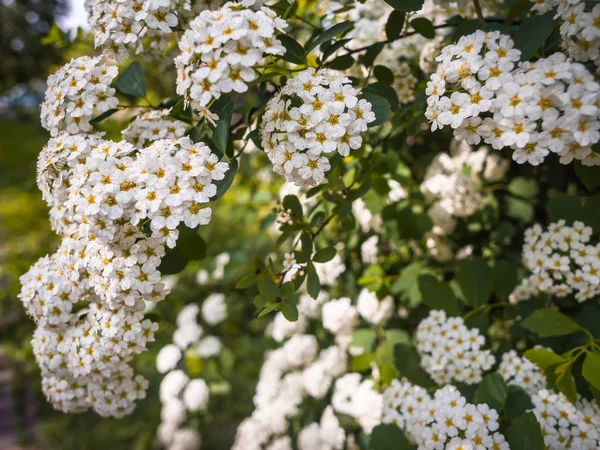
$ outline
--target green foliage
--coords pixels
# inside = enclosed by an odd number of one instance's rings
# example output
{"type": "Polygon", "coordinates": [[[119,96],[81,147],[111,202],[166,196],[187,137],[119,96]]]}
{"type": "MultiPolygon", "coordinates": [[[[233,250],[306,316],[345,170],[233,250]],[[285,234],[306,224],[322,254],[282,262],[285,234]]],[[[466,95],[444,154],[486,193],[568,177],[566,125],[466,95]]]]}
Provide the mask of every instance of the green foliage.
{"type": "Polygon", "coordinates": [[[137,61],[134,61],[121,73],[115,82],[115,88],[124,94],[136,97],[146,97],[146,80],[144,71],[141,64],[137,61]]]}
{"type": "Polygon", "coordinates": [[[474,401],[476,404],[485,403],[491,408],[495,409],[497,411],[503,411],[508,395],[508,388],[501,374],[497,373],[492,373],[485,376],[481,382],[477,386],[474,397],[474,401]]]}
{"type": "Polygon", "coordinates": [[[545,448],[540,426],[533,413],[527,412],[513,421],[508,430],[507,435],[507,440],[511,449],[518,450],[542,450],[545,448]]]}
{"type": "Polygon", "coordinates": [[[463,294],[468,305],[475,307],[488,303],[490,297],[492,292],[492,273],[490,269],[484,261],[480,259],[473,259],[461,262],[456,273],[456,278],[463,294]]]}
{"type": "Polygon", "coordinates": [[[403,432],[396,426],[392,424],[381,424],[374,428],[372,434],[369,447],[370,450],[409,450],[411,447],[403,432]]]}

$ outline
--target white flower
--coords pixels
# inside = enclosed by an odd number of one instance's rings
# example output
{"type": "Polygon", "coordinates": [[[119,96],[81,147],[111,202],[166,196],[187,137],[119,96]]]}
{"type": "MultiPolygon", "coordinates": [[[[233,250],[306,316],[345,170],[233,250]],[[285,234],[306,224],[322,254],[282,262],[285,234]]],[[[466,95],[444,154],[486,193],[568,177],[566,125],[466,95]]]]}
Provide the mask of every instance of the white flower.
{"type": "Polygon", "coordinates": [[[206,382],[202,379],[191,379],[188,383],[183,392],[183,401],[187,410],[190,411],[199,411],[207,409],[209,398],[209,390],[206,382]]]}
{"type": "Polygon", "coordinates": [[[159,351],[156,361],[157,369],[159,373],[164,373],[168,372],[172,370],[176,367],[182,356],[181,349],[177,346],[172,344],[168,344],[159,351]]]}

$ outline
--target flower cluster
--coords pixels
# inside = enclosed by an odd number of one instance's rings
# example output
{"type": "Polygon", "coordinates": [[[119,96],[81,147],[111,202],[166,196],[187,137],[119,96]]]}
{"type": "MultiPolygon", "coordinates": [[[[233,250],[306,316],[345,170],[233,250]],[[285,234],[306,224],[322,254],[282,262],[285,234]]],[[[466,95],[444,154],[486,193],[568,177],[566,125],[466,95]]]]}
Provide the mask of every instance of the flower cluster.
{"type": "Polygon", "coordinates": [[[40,259],[21,279],[22,288],[19,298],[38,327],[33,340],[34,351],[43,376],[42,385],[47,398],[58,409],[65,411],[82,411],[92,407],[99,415],[120,417],[132,412],[135,400],[144,397],[148,382],[141,377],[135,377],[128,364],[134,355],[145,352],[147,342],[152,342],[159,325],[143,317],[146,307],[165,298],[169,290],[161,280],[160,266],[167,247],[175,247],[180,223],[192,228],[209,222],[212,210],[206,205],[217,192],[213,181],[222,179],[228,168],[205,144],[195,144],[188,138],[155,140],[148,148],[139,149],[127,142],[112,142],[87,133],[92,111],[99,108],[95,100],[79,93],[81,89],[113,94],[107,86],[117,73],[109,67],[99,65],[100,59],[81,58],[71,62],[52,77],[46,97],[56,96],[58,112],[64,106],[66,117],[79,119],[77,128],[65,128],[62,119],[50,125],[53,136],[38,157],[37,181],[44,199],[49,204],[52,227],[63,239],[56,253],[40,259]],[[57,95],[66,85],[75,89],[65,97],[57,95]]]}
{"type": "Polygon", "coordinates": [[[153,110],[144,113],[136,117],[122,132],[122,138],[140,148],[141,148],[155,141],[163,139],[179,139],[185,135],[187,125],[184,121],[169,119],[170,110],[153,110]]]}
{"type": "Polygon", "coordinates": [[[574,406],[562,393],[553,393],[546,390],[542,390],[531,397],[534,407],[533,411],[541,427],[546,448],[550,450],[560,450],[568,448],[575,449],[597,449],[600,445],[600,409],[595,400],[590,401],[580,398],[574,406]]]}
{"type": "Polygon", "coordinates": [[[542,292],[560,297],[564,297],[574,293],[577,300],[581,302],[594,297],[600,293],[600,243],[593,245],[591,241],[592,229],[581,222],[577,221],[571,226],[566,225],[564,219],[550,224],[546,230],[537,224],[527,230],[525,234],[525,242],[523,248],[523,258],[526,268],[533,273],[522,281],[513,292],[510,297],[513,302],[527,299],[542,292]]]}
{"type": "Polygon", "coordinates": [[[180,55],[175,58],[175,64],[177,71],[177,93],[184,96],[186,101],[195,109],[205,108],[213,98],[219,98],[222,93],[237,92],[242,93],[248,90],[248,83],[256,79],[257,75],[253,68],[266,55],[282,55],[286,50],[275,36],[276,32],[284,30],[287,25],[285,21],[279,18],[271,9],[264,7],[256,11],[251,10],[238,3],[229,2],[217,11],[204,11],[192,21],[179,42],[180,55]]]}
{"type": "Polygon", "coordinates": [[[421,365],[434,380],[441,385],[450,383],[454,381],[470,384],[478,383],[482,378],[482,373],[491,368],[496,360],[489,350],[482,349],[485,339],[476,328],[471,329],[467,328],[462,317],[447,317],[444,311],[432,310],[427,317],[419,323],[416,335],[418,352],[421,356],[421,365]]]}
{"type": "Polygon", "coordinates": [[[118,73],[117,67],[106,64],[102,57],[93,57],[83,56],[72,60],[60,68],[48,78],[44,102],[41,105],[41,125],[55,136],[60,132],[65,130],[71,134],[88,133],[93,129],[90,123],[93,113],[102,113],[118,105],[118,101],[115,95],[116,89],[109,87],[118,73]]]}
{"type": "Polygon", "coordinates": [[[198,320],[200,314],[207,327],[216,326],[227,318],[227,308],[223,294],[213,294],[204,300],[201,307],[195,304],[189,304],[182,309],[177,318],[177,328],[173,335],[173,344],[168,344],[158,353],[156,362],[158,371],[166,374],[161,383],[160,390],[160,399],[162,404],[161,423],[158,429],[158,438],[168,450],[196,450],[200,448],[200,435],[193,427],[185,426],[185,422],[189,417],[207,410],[210,393],[206,382],[200,378],[190,380],[183,370],[178,368],[185,351],[185,359],[205,359],[219,357],[223,345],[218,337],[210,335],[203,336],[204,331],[198,320]]]}
{"type": "Polygon", "coordinates": [[[498,432],[498,413],[484,404],[469,404],[454,386],[449,385],[437,390],[432,399],[425,389],[395,379],[389,388],[384,391],[384,403],[383,422],[395,424],[406,432],[407,437],[418,445],[418,450],[443,449],[457,450],[462,449],[493,449],[508,450],[509,446],[504,436],[498,432]]]}
{"type": "Polygon", "coordinates": [[[366,131],[369,123],[375,120],[370,103],[364,99],[358,99],[356,90],[352,87],[350,79],[328,69],[317,70],[309,68],[290,78],[282,90],[268,102],[261,127],[262,145],[274,166],[274,171],[297,185],[315,185],[324,179],[325,174],[331,167],[329,158],[336,152],[343,156],[348,156],[351,150],[358,149],[362,143],[360,133],[366,131]]]}
{"type": "Polygon", "coordinates": [[[138,53],[144,50],[144,40],[146,36],[153,37],[171,33],[172,29],[178,25],[178,19],[176,9],[182,1],[178,0],[93,0],[90,17],[90,25],[94,33],[95,47],[103,47],[108,54],[119,59],[125,59],[128,55],[128,48],[138,53]]]}
{"type": "Polygon", "coordinates": [[[548,12],[557,6],[557,17],[561,18],[563,22],[560,27],[560,32],[562,40],[562,45],[566,50],[570,58],[576,61],[583,62],[592,61],[597,67],[600,66],[600,5],[588,6],[583,0],[570,0],[566,1],[552,0],[538,0],[532,5],[532,10],[542,13],[548,12]]]}
{"type": "Polygon", "coordinates": [[[427,85],[428,104],[426,116],[432,123],[432,131],[447,125],[453,127],[455,137],[474,145],[482,140],[497,150],[508,146],[514,150],[512,157],[518,163],[540,164],[550,152],[558,154],[563,165],[576,159],[587,165],[600,164],[600,155],[592,151],[591,146],[600,140],[597,102],[600,97],[600,86],[582,64],[568,61],[563,53],[555,53],[549,57],[515,66],[521,54],[509,37],[496,32],[479,32],[461,37],[457,44],[446,46],[438,58],[439,66],[427,85]],[[452,95],[447,95],[448,84],[452,89],[452,95]]]}
{"type": "Polygon", "coordinates": [[[522,388],[531,395],[546,387],[546,379],[540,371],[540,368],[527,359],[519,356],[515,350],[510,350],[502,355],[502,359],[499,366],[498,371],[504,378],[507,384],[513,384],[522,388]]]}

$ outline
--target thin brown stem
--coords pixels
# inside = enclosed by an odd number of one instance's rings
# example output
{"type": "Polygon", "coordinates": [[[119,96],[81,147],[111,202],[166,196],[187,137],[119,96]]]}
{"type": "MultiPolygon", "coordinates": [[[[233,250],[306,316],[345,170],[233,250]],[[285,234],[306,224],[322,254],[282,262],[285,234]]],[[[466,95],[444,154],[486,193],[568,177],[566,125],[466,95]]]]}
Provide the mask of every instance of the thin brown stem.
{"type": "Polygon", "coordinates": [[[473,3],[477,17],[480,22],[484,24],[486,23],[486,21],[483,15],[481,7],[479,0],[473,0],[473,3]]]}

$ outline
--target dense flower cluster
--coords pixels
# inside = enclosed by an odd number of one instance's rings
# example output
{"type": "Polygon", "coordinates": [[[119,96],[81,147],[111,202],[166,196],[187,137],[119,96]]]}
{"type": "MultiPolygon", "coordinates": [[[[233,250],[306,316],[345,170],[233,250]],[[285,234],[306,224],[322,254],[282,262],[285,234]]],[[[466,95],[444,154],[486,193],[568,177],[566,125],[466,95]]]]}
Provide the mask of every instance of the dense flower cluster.
{"type": "Polygon", "coordinates": [[[449,385],[437,390],[432,399],[425,389],[395,379],[389,388],[384,391],[384,403],[383,422],[395,424],[406,432],[407,437],[418,445],[418,450],[445,449],[455,450],[488,449],[508,450],[509,446],[502,434],[498,432],[499,414],[485,404],[469,404],[454,386],[449,385]]]}
{"type": "Polygon", "coordinates": [[[195,19],[190,24],[179,43],[180,55],[175,58],[175,64],[177,71],[177,93],[184,96],[186,101],[195,109],[205,108],[213,98],[219,98],[222,93],[236,92],[240,93],[248,91],[248,83],[256,79],[257,75],[253,68],[266,55],[280,55],[286,52],[280,41],[275,38],[275,34],[284,30],[287,25],[285,21],[279,18],[271,9],[264,7],[256,11],[251,10],[238,3],[229,2],[217,11],[204,11],[195,19]]]}
{"type": "Polygon", "coordinates": [[[600,164],[600,156],[591,150],[591,146],[600,140],[597,102],[600,95],[600,86],[582,64],[569,62],[564,54],[560,53],[515,67],[521,55],[510,38],[497,32],[479,32],[461,37],[457,44],[446,46],[438,58],[439,66],[427,84],[428,105],[426,116],[432,123],[432,131],[448,125],[453,128],[455,137],[474,145],[482,141],[497,149],[508,147],[513,148],[513,159],[519,163],[540,164],[550,152],[558,154],[563,165],[576,159],[587,165],[600,164]],[[452,89],[452,95],[447,94],[448,84],[452,89]]]}
{"type": "Polygon", "coordinates": [[[427,317],[419,323],[416,334],[417,342],[417,349],[421,356],[421,365],[438,384],[447,384],[454,381],[472,384],[481,382],[483,372],[490,369],[496,360],[491,352],[482,348],[485,339],[476,328],[470,329],[466,327],[462,317],[447,317],[444,311],[432,310],[427,317]]]}
{"type": "Polygon", "coordinates": [[[208,386],[202,378],[191,379],[179,368],[184,352],[186,352],[186,358],[205,359],[219,357],[223,345],[218,337],[210,335],[203,336],[204,330],[199,321],[199,314],[207,327],[216,326],[227,318],[227,308],[223,294],[215,294],[206,298],[200,307],[196,304],[189,304],[182,309],[177,318],[177,328],[173,335],[173,344],[168,344],[158,353],[156,362],[158,371],[166,374],[161,383],[160,390],[160,399],[162,404],[161,423],[158,429],[158,438],[168,450],[196,450],[200,448],[201,437],[193,427],[186,426],[185,422],[189,417],[207,410],[210,394],[208,386]]]}
{"type": "Polygon", "coordinates": [[[597,67],[600,66],[600,6],[596,5],[592,6],[581,0],[570,0],[566,1],[552,0],[536,0],[531,9],[540,13],[545,13],[558,6],[556,17],[560,17],[563,22],[560,27],[560,32],[563,46],[566,50],[570,58],[576,61],[583,62],[592,61],[597,67]]]}
{"type": "Polygon", "coordinates": [[[158,325],[143,316],[147,306],[164,299],[169,290],[161,280],[160,266],[167,247],[175,247],[180,223],[192,228],[209,222],[212,210],[206,205],[216,193],[214,181],[222,179],[228,167],[202,143],[195,144],[188,138],[155,140],[149,147],[140,149],[127,142],[112,142],[94,134],[87,134],[92,113],[110,108],[114,92],[108,86],[116,74],[116,68],[102,65],[100,60],[83,57],[68,64],[51,77],[46,98],[55,100],[42,106],[42,119],[54,135],[38,156],[37,181],[43,197],[49,206],[52,227],[63,239],[56,253],[42,258],[21,277],[22,290],[19,297],[38,328],[32,341],[36,358],[42,370],[42,385],[47,398],[58,409],[65,411],[82,411],[92,407],[99,415],[121,417],[132,412],[135,400],[145,396],[148,381],[134,375],[129,363],[134,355],[145,351],[147,343],[153,341],[158,325]],[[56,108],[56,121],[47,123],[48,108],[56,108]]]}
{"type": "Polygon", "coordinates": [[[122,59],[128,56],[128,48],[139,54],[144,48],[144,37],[158,37],[162,34],[169,34],[178,24],[177,8],[184,3],[180,0],[93,0],[90,15],[90,25],[94,33],[95,47],[103,47],[109,55],[122,59]]]}
{"type": "Polygon", "coordinates": [[[299,185],[315,185],[322,181],[331,167],[329,159],[336,152],[343,156],[348,156],[351,150],[358,149],[362,144],[360,133],[366,131],[369,123],[375,120],[370,103],[364,99],[358,99],[356,90],[352,87],[350,79],[328,69],[317,70],[309,68],[290,78],[282,90],[268,102],[261,127],[262,145],[274,166],[275,172],[285,177],[287,181],[293,182],[299,185]]]}
{"type": "Polygon", "coordinates": [[[139,148],[146,146],[155,141],[163,139],[177,139],[185,136],[187,124],[179,120],[169,119],[170,110],[153,110],[144,113],[136,117],[122,132],[123,139],[133,144],[139,148]]]}
{"type": "Polygon", "coordinates": [[[562,393],[554,393],[546,390],[542,390],[531,397],[534,407],[533,411],[541,427],[546,448],[550,450],[575,449],[588,450],[600,448],[600,409],[595,400],[590,401],[580,398],[574,406],[562,393]]]}
{"type": "Polygon", "coordinates": [[[523,249],[523,260],[526,268],[532,272],[530,276],[524,279],[511,295],[511,301],[518,301],[527,299],[542,292],[560,297],[575,294],[575,298],[581,302],[594,297],[600,293],[600,243],[594,244],[590,243],[593,230],[578,220],[571,226],[566,225],[564,219],[551,224],[545,230],[539,225],[535,225],[526,231],[523,249]]]}
{"type": "Polygon", "coordinates": [[[72,60],[60,68],[48,78],[47,87],[44,101],[41,106],[41,125],[55,136],[60,132],[65,130],[71,134],[88,133],[93,129],[90,123],[93,113],[102,113],[118,105],[118,101],[115,95],[116,89],[109,87],[118,73],[117,67],[105,63],[102,57],[93,57],[83,56],[72,60]]]}
{"type": "Polygon", "coordinates": [[[522,388],[531,395],[546,387],[546,380],[544,376],[540,371],[540,368],[527,359],[519,356],[515,350],[510,350],[502,355],[502,359],[499,366],[498,371],[503,377],[507,384],[513,384],[522,388]]]}

